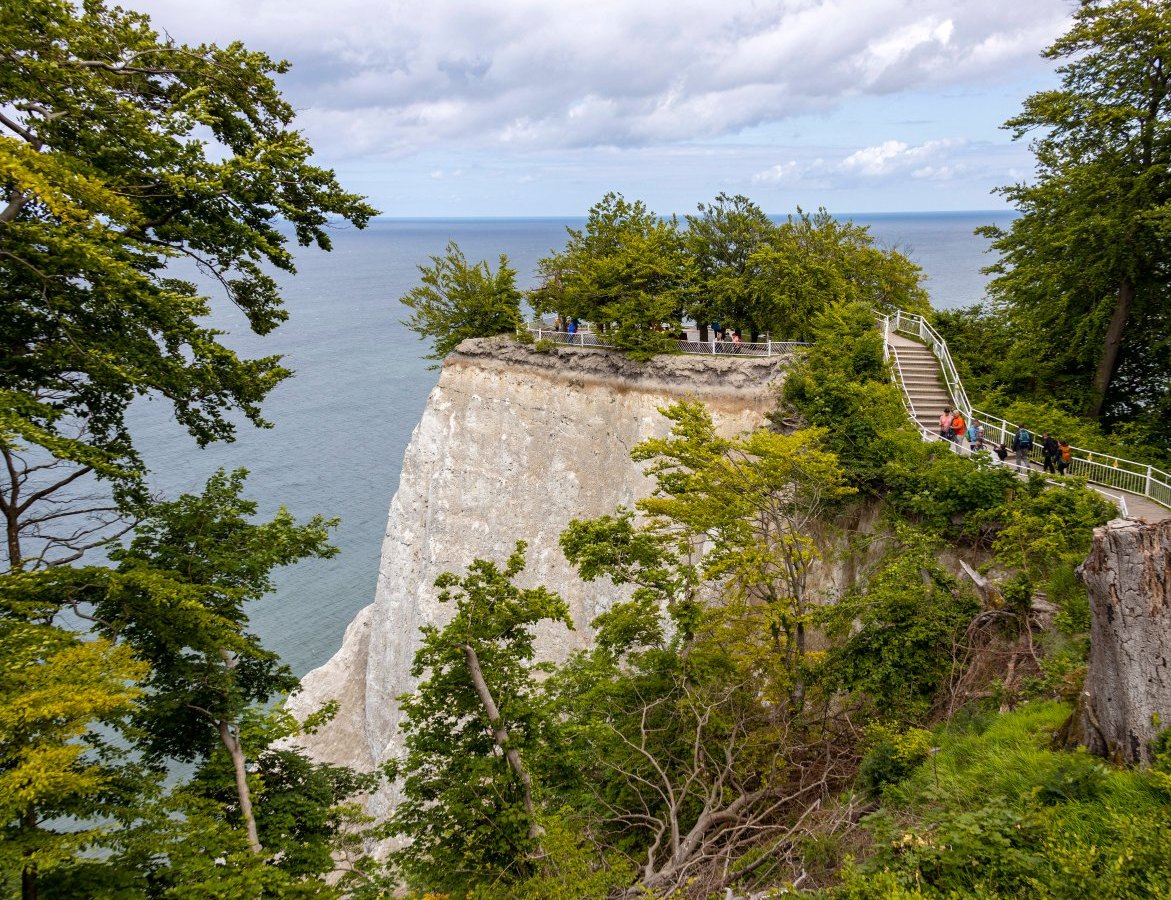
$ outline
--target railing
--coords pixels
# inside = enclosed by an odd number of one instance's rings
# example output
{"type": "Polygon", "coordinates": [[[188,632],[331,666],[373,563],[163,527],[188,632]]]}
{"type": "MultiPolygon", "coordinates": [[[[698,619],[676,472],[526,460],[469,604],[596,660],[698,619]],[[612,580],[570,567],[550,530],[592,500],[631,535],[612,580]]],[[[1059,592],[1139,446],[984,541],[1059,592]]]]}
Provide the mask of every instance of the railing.
{"type": "MultiPolygon", "coordinates": [[[[955,407],[961,411],[968,422],[977,419],[984,425],[985,442],[1010,446],[1019,426],[1001,418],[972,407],[965,392],[945,341],[921,316],[897,311],[891,315],[881,317],[885,339],[892,330],[918,338],[930,348],[940,363],[947,389],[955,407]]],[[[1086,478],[1089,483],[1145,497],[1165,507],[1171,507],[1171,475],[1152,466],[1071,446],[1070,474],[1086,478]]],[[[1035,440],[1028,459],[1036,463],[1043,462],[1039,441],[1035,440]]],[[[1127,515],[1125,498],[1106,491],[1099,491],[1119,504],[1123,515],[1127,515]]],[[[932,439],[939,438],[930,429],[918,423],[920,429],[932,439]]],[[[914,411],[903,390],[904,403],[914,420],[914,411]]],[[[897,369],[897,377],[902,384],[902,369],[897,369]]]]}
{"type": "MultiPolygon", "coordinates": [[[[673,340],[679,353],[697,355],[725,355],[757,357],[791,357],[808,344],[798,342],[784,342],[768,340],[763,342],[703,341],[673,340]]],[[[571,346],[612,348],[612,343],[606,342],[605,335],[583,329],[573,333],[547,329],[539,325],[532,325],[527,328],[535,339],[571,346]]]]}

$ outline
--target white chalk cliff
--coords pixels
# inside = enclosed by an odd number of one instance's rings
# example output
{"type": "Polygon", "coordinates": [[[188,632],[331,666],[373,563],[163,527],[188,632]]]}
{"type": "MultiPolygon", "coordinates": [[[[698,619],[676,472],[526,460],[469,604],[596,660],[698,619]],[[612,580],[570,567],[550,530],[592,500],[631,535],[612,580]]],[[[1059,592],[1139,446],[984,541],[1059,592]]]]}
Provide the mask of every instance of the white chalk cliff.
{"type": "MultiPolygon", "coordinates": [[[[304,677],[302,691],[289,704],[299,716],[332,699],[340,704],[339,716],[305,743],[317,758],[369,770],[400,750],[398,696],[415,688],[410,669],[421,625],[444,623],[450,610],[437,601],[434,580],[443,571],[461,572],[476,557],[503,562],[519,538],[529,542],[523,585],[544,584],[568,601],[577,630],[551,629],[537,637],[541,658],[558,661],[590,639],[590,622],[622,595],[609,582],[582,583],[567,565],[557,541],[570,519],[600,516],[647,495],[651,485],[629,450],[646,437],[667,434],[669,424],[656,408],[690,395],[707,403],[721,432],[730,436],[759,426],[775,401],[773,388],[784,372],[779,360],[741,357],[661,357],[642,365],[605,350],[560,348],[541,354],[508,338],[467,341],[448,359],[407,448],[398,490],[391,503],[374,602],[359,613],[347,629],[342,647],[328,663],[304,677]]],[[[381,816],[394,801],[392,786],[370,799],[371,813],[381,816]]]]}

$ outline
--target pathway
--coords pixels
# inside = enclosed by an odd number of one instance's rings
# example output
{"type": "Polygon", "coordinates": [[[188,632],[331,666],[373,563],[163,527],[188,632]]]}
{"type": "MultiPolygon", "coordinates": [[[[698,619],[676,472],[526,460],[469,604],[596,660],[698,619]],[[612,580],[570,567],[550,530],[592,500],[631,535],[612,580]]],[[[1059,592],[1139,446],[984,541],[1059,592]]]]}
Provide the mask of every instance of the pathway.
{"type": "MultiPolygon", "coordinates": [[[[919,425],[925,440],[939,440],[938,420],[945,408],[954,408],[956,404],[944,382],[941,364],[932,350],[916,341],[892,331],[886,336],[896,376],[902,388],[909,415],[919,425]]],[[[1145,496],[1111,486],[1108,492],[1124,498],[1128,516],[1145,522],[1157,522],[1171,517],[1171,511],[1145,496]]],[[[1034,460],[1030,465],[1039,472],[1041,468],[1034,460]]]]}

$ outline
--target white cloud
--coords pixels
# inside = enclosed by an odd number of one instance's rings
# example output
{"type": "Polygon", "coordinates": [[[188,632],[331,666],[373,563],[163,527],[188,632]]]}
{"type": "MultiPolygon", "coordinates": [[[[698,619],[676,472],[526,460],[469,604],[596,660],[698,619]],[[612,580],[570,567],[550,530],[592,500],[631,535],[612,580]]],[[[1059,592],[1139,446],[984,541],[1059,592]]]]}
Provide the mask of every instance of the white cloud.
{"type": "MultiPolygon", "coordinates": [[[[965,142],[959,139],[950,138],[930,141],[912,147],[899,140],[887,140],[880,144],[859,149],[842,160],[839,168],[846,173],[856,173],[867,176],[883,176],[907,172],[914,174],[943,170],[926,164],[943,155],[952,148],[960,146],[965,142]]],[[[915,177],[932,177],[929,173],[915,177]]]]}
{"type": "MultiPolygon", "coordinates": [[[[474,5],[462,0],[264,0],[246,4],[235,0],[143,0],[135,4],[181,41],[242,39],[248,45],[294,61],[294,69],[283,83],[312,142],[335,158],[372,155],[404,156],[439,147],[540,149],[609,146],[645,146],[715,137],[805,113],[831,111],[852,97],[941,89],[950,85],[1007,78],[1038,63],[1037,52],[1063,29],[1069,12],[1067,0],[984,0],[980,5],[960,0],[779,0],[764,4],[748,0],[639,0],[484,0],[474,5]]],[[[912,147],[857,158],[858,173],[897,164],[912,147]]]]}

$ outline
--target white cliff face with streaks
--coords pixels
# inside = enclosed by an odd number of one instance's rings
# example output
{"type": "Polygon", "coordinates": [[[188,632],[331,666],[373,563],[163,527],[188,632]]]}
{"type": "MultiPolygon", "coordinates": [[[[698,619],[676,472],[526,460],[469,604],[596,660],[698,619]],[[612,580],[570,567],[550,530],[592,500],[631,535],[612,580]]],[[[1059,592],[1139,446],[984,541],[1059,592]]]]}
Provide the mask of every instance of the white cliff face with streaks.
{"type": "MultiPolygon", "coordinates": [[[[759,426],[775,400],[773,388],[784,372],[780,360],[739,357],[662,357],[641,366],[606,350],[560,348],[540,354],[508,338],[468,341],[449,357],[407,449],[398,490],[391,503],[375,599],[349,625],[341,649],[328,663],[304,677],[302,691],[289,704],[301,716],[329,700],[338,700],[340,715],[305,743],[317,758],[368,770],[397,753],[400,747],[398,696],[415,688],[409,672],[422,624],[444,624],[450,611],[436,600],[435,578],[444,571],[460,572],[476,557],[504,562],[519,538],[529,542],[522,585],[544,585],[565,597],[577,628],[573,633],[557,626],[537,635],[540,657],[558,662],[590,639],[589,623],[623,595],[608,583],[585,584],[575,576],[560,551],[557,538],[571,519],[600,516],[647,495],[652,485],[628,454],[639,440],[667,433],[669,424],[656,408],[691,394],[710,407],[721,433],[730,436],[759,426]]],[[[371,813],[381,816],[395,800],[391,787],[370,799],[371,813]]]]}

